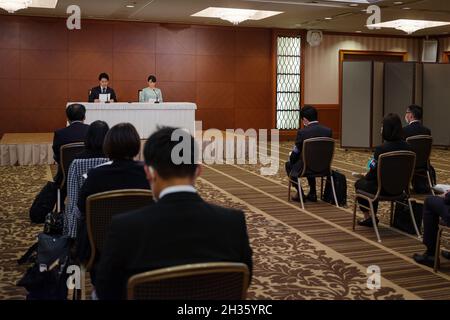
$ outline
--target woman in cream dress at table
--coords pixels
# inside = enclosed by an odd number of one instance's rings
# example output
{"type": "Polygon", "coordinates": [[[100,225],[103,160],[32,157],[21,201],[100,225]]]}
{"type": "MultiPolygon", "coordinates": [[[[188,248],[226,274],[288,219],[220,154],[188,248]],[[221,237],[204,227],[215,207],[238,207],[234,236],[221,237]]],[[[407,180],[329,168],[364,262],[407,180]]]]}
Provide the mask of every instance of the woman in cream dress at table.
{"type": "Polygon", "coordinates": [[[160,89],[156,88],[156,78],[153,74],[148,77],[148,87],[142,90],[139,94],[139,102],[150,102],[161,103],[163,102],[163,98],[162,93],[160,89]]]}

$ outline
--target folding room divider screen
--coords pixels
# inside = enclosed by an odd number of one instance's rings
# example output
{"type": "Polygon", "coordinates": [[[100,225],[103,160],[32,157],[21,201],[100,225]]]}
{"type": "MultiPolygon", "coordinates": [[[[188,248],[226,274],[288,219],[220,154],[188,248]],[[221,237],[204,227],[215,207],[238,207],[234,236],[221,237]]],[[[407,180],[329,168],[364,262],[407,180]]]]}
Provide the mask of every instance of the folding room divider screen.
{"type": "Polygon", "coordinates": [[[450,64],[426,64],[411,62],[396,62],[344,61],[342,73],[341,138],[341,147],[346,148],[372,148],[382,142],[380,131],[383,116],[389,113],[398,113],[402,119],[407,107],[412,104],[422,105],[424,112],[423,123],[432,130],[434,145],[450,147],[450,64]]]}
{"type": "Polygon", "coordinates": [[[424,118],[424,124],[430,128],[432,132],[434,145],[450,147],[450,64],[423,64],[423,96],[424,118]]]}
{"type": "Polygon", "coordinates": [[[341,122],[342,133],[341,136],[341,146],[344,148],[370,148],[380,143],[381,139],[380,134],[383,111],[383,63],[370,61],[343,61],[342,84],[342,93],[341,122]]]}

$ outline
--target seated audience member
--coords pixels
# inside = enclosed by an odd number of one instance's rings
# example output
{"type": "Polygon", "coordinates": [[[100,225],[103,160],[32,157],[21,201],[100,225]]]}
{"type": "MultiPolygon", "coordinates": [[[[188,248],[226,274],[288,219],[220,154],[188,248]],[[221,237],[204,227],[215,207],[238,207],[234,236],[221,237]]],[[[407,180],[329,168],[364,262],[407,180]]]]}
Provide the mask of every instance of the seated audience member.
{"type": "Polygon", "coordinates": [[[86,179],[80,190],[77,205],[80,212],[80,222],[77,236],[78,248],[78,257],[82,262],[89,257],[89,246],[85,221],[86,205],[86,199],[91,195],[112,190],[127,189],[151,189],[145,173],[143,164],[133,160],[138,154],[140,150],[140,138],[134,126],[128,123],[122,123],[116,125],[110,129],[106,135],[103,148],[105,154],[111,161],[97,167],[88,171],[86,179]]]}
{"type": "Polygon", "coordinates": [[[94,122],[90,125],[86,136],[85,145],[86,149],[73,161],[69,169],[67,183],[67,191],[68,195],[66,208],[64,212],[64,234],[69,236],[76,239],[77,224],[80,214],[77,205],[79,192],[84,181],[83,175],[93,168],[108,161],[103,151],[103,145],[105,137],[109,129],[108,123],[99,120],[94,122]]]}
{"type": "Polygon", "coordinates": [[[417,105],[410,105],[407,109],[405,116],[405,120],[409,124],[403,128],[403,137],[405,140],[410,137],[420,135],[431,135],[430,129],[426,127],[422,124],[423,111],[421,107],[417,105]]]}
{"type": "MultiPolygon", "coordinates": [[[[410,137],[414,136],[423,135],[431,135],[431,130],[428,128],[422,125],[421,121],[423,116],[423,111],[421,107],[416,105],[412,105],[408,107],[405,115],[405,119],[408,125],[403,128],[403,135],[405,140],[410,137]]],[[[415,193],[420,194],[427,194],[430,192],[429,183],[423,170],[427,168],[415,168],[419,170],[417,170],[415,175],[413,176],[412,183],[415,193]]],[[[433,175],[435,179],[435,171],[430,165],[430,171],[434,173],[431,176],[433,182],[433,175]]]]}
{"type": "MultiPolygon", "coordinates": [[[[439,221],[441,217],[443,221],[447,226],[450,226],[450,192],[448,192],[442,196],[433,196],[427,197],[424,204],[423,217],[424,232],[423,237],[423,242],[426,247],[426,250],[424,254],[414,254],[413,258],[417,263],[433,267],[434,263],[437,237],[439,221]]],[[[450,259],[450,253],[443,250],[442,254],[445,258],[450,259]]]]}
{"type": "MultiPolygon", "coordinates": [[[[63,177],[62,171],[60,165],[60,150],[61,146],[72,143],[85,141],[85,139],[89,126],[89,125],[84,124],[86,110],[84,106],[80,104],[72,104],[67,107],[66,112],[67,118],[70,125],[54,132],[53,147],[54,159],[58,165],[58,169],[57,174],[54,180],[58,185],[61,184],[63,177]]],[[[61,198],[64,199],[65,197],[61,198]]]]}
{"type": "Polygon", "coordinates": [[[128,278],[135,274],[151,270],[178,265],[207,262],[238,262],[246,264],[252,272],[252,252],[249,243],[244,213],[239,210],[225,208],[205,202],[198,194],[194,186],[196,178],[201,174],[201,167],[194,162],[194,139],[187,133],[177,141],[170,140],[175,128],[164,128],[151,135],[146,143],[144,152],[145,160],[145,171],[150,182],[156,203],[129,213],[114,217],[107,242],[106,242],[98,268],[98,277],[96,283],[96,292],[100,299],[125,299],[128,278]],[[191,139],[191,150],[190,163],[174,164],[170,154],[181,140],[191,139]]]}
{"type": "MultiPolygon", "coordinates": [[[[384,143],[376,147],[369,171],[366,175],[355,183],[355,189],[360,190],[374,194],[376,194],[378,188],[377,173],[377,163],[380,155],[388,152],[399,151],[411,151],[411,147],[402,139],[402,128],[401,121],[398,115],[392,113],[385,116],[382,127],[382,135],[384,143]]],[[[360,226],[374,227],[368,209],[361,207],[365,217],[363,221],[357,221],[360,226]]],[[[358,199],[358,202],[362,205],[369,207],[369,203],[363,199],[358,199]]],[[[378,207],[378,202],[373,203],[375,214],[376,214],[378,207]]],[[[378,218],[376,220],[378,223],[378,218]]]]}
{"type": "MultiPolygon", "coordinates": [[[[304,128],[298,130],[295,145],[290,155],[289,161],[285,165],[286,171],[291,180],[296,181],[303,169],[302,150],[303,146],[303,142],[307,139],[319,137],[332,137],[332,130],[318,123],[318,114],[316,109],[312,106],[306,106],[300,111],[300,116],[304,124],[304,128]]],[[[315,202],[317,201],[316,186],[316,178],[307,178],[310,187],[310,191],[306,198],[302,192],[303,199],[315,202]]],[[[300,201],[298,184],[294,182],[294,185],[297,190],[297,194],[291,199],[294,201],[300,201]]]]}

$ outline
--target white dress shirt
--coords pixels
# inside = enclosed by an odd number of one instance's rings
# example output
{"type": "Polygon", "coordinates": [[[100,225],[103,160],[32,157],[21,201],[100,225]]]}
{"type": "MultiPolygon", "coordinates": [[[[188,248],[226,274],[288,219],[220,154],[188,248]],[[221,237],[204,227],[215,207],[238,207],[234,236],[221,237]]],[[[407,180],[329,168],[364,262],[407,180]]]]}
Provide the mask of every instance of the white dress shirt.
{"type": "Polygon", "coordinates": [[[178,186],[174,186],[168,187],[164,189],[160,192],[159,199],[160,199],[169,194],[183,192],[197,193],[197,191],[193,186],[189,185],[176,185],[178,186]]]}

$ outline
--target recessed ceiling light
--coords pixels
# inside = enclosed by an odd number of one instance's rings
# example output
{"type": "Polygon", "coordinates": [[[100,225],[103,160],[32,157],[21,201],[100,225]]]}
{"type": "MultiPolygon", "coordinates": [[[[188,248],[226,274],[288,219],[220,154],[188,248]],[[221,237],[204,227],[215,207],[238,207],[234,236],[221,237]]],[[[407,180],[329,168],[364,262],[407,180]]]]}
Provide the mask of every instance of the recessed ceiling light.
{"type": "Polygon", "coordinates": [[[326,17],[323,19],[328,20],[332,20],[334,18],[330,17],[326,17]]]}
{"type": "Polygon", "coordinates": [[[134,5],[129,4],[131,5],[126,5],[127,8],[133,8],[136,6],[134,5]]]}
{"type": "Polygon", "coordinates": [[[260,20],[283,13],[284,12],[278,11],[252,10],[248,9],[227,8],[216,7],[210,7],[201,11],[191,15],[191,16],[198,17],[219,18],[230,22],[236,25],[246,20],[260,20]]]}
{"type": "Polygon", "coordinates": [[[362,31],[358,30],[354,32],[358,33],[362,33],[362,31]]]}
{"type": "Polygon", "coordinates": [[[401,9],[405,10],[411,10],[411,8],[409,7],[405,7],[401,9]]]}
{"type": "Polygon", "coordinates": [[[376,28],[394,28],[398,30],[401,30],[409,34],[411,34],[419,30],[435,27],[441,26],[450,25],[450,22],[436,21],[421,20],[401,19],[390,21],[375,24],[367,25],[367,27],[376,28]]]}
{"type": "Polygon", "coordinates": [[[395,3],[394,1],[394,5],[400,5],[404,3],[400,1],[396,1],[395,3]]]}

